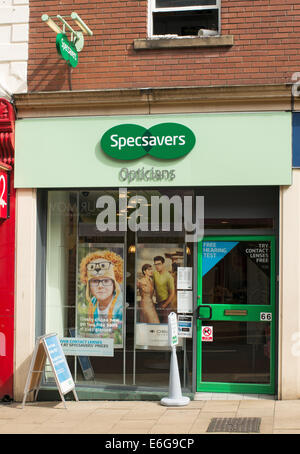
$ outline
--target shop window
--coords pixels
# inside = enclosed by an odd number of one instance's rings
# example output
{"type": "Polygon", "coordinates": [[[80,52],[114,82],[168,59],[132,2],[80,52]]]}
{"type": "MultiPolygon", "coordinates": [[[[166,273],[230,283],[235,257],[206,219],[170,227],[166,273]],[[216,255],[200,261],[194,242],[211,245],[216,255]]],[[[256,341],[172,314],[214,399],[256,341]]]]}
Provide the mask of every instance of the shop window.
{"type": "MultiPolygon", "coordinates": [[[[171,204],[166,223],[162,207],[155,217],[156,221],[153,231],[134,231],[132,227],[137,209],[132,200],[138,201],[140,222],[144,222],[142,213],[149,212],[148,225],[153,226],[151,204],[158,197],[168,197],[181,203],[185,195],[194,198],[193,190],[153,190],[127,191],[125,195],[117,190],[48,191],[47,208],[46,285],[45,333],[56,332],[60,338],[70,337],[93,344],[100,340],[102,347],[88,355],[80,355],[81,343],[74,355],[67,354],[68,363],[76,384],[101,388],[132,386],[167,389],[169,380],[170,352],[168,345],[168,313],[173,312],[182,313],[183,301],[179,301],[177,290],[177,280],[178,266],[192,269],[194,261],[193,243],[187,243],[184,226],[178,227],[184,214],[183,208],[178,215],[177,206],[171,204]],[[119,226],[119,218],[123,213],[126,197],[128,229],[123,231],[114,228],[115,223],[119,226]],[[106,231],[101,231],[99,215],[110,228],[106,231]],[[113,208],[110,214],[106,210],[109,202],[113,208]],[[170,229],[166,229],[166,224],[170,224],[170,229]]],[[[192,338],[181,337],[177,349],[182,388],[190,391],[192,382],[192,338]]],[[[46,385],[54,383],[53,373],[46,371],[46,385]]],[[[191,297],[189,317],[193,310],[191,297]]]]}
{"type": "Polygon", "coordinates": [[[220,0],[150,0],[149,36],[213,36],[220,34],[220,0]]]}

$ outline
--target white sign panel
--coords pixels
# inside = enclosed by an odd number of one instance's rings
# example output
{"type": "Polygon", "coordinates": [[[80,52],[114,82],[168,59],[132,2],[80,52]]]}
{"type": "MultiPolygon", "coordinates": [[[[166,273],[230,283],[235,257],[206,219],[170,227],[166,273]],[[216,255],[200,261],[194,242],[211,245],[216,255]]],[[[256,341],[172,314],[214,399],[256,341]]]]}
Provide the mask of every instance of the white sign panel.
{"type": "Polygon", "coordinates": [[[261,312],[260,315],[260,320],[263,321],[272,321],[272,313],[265,312],[261,312]]]}
{"type": "Polygon", "coordinates": [[[79,338],[61,338],[60,341],[63,351],[65,355],[80,356],[101,356],[114,357],[114,339],[110,338],[97,339],[79,338]]]}
{"type": "Polygon", "coordinates": [[[192,267],[178,267],[177,270],[177,289],[184,290],[191,290],[192,288],[192,267]]]}
{"type": "MultiPolygon", "coordinates": [[[[136,348],[152,348],[150,347],[156,348],[156,347],[168,350],[168,326],[169,325],[165,324],[136,323],[136,348]]],[[[182,342],[179,338],[179,345],[182,346],[182,342]]]]}
{"type": "Polygon", "coordinates": [[[211,326],[202,326],[202,342],[213,342],[213,327],[211,326]]]}
{"type": "Polygon", "coordinates": [[[193,311],[193,292],[188,290],[178,290],[177,293],[177,312],[180,313],[192,313],[193,311]]]}
{"type": "Polygon", "coordinates": [[[192,338],[193,317],[194,316],[186,315],[178,315],[178,336],[184,338],[192,338]]]}
{"type": "Polygon", "coordinates": [[[140,323],[136,323],[136,346],[147,347],[168,347],[168,324],[160,324],[140,323]]]}
{"type": "Polygon", "coordinates": [[[174,346],[178,344],[178,331],[177,316],[175,312],[171,312],[168,317],[168,321],[169,339],[169,344],[170,346],[174,346]]]}

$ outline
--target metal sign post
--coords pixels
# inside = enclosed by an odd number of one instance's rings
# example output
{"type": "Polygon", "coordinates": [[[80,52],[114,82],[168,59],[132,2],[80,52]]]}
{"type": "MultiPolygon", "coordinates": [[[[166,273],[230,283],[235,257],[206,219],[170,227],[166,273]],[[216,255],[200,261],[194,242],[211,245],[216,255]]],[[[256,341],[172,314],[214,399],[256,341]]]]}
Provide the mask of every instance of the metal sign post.
{"type": "Polygon", "coordinates": [[[31,362],[29,371],[25,387],[23,400],[22,404],[22,408],[24,408],[28,393],[34,392],[34,400],[36,400],[39,390],[46,361],[48,359],[52,368],[59,393],[64,404],[64,407],[67,408],[65,402],[64,395],[72,391],[77,402],[79,400],[75,389],[75,385],[72,377],[64,354],[59,340],[57,334],[54,333],[42,336],[37,339],[31,362]]]}
{"type": "Polygon", "coordinates": [[[177,317],[175,312],[171,312],[168,317],[168,332],[169,344],[172,349],[170,366],[169,387],[169,392],[168,397],[161,399],[161,404],[165,406],[183,406],[187,405],[190,401],[189,397],[182,396],[180,378],[177,359],[176,346],[178,343],[178,330],[177,317]]]}

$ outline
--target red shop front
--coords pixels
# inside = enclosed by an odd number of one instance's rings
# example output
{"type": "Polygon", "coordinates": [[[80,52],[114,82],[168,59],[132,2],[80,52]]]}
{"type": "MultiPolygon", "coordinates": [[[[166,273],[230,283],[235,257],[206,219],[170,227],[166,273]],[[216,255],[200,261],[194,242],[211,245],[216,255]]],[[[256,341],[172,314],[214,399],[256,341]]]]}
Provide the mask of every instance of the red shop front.
{"type": "Polygon", "coordinates": [[[14,167],[14,129],[15,119],[14,110],[12,104],[5,99],[0,98],[0,400],[10,400],[13,396],[14,326],[14,276],[15,264],[14,260],[15,252],[15,201],[14,178],[13,165],[14,167]]]}

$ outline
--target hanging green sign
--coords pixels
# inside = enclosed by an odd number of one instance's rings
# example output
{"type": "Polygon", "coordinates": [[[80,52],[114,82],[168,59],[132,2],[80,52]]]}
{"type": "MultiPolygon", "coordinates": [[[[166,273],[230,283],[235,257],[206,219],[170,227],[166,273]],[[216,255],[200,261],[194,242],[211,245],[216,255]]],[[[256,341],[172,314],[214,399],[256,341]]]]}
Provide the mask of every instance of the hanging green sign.
{"type": "Polygon", "coordinates": [[[121,160],[132,160],[143,157],[147,154],[160,159],[176,159],[184,156],[192,150],[195,144],[196,140],[194,133],[187,127],[178,123],[160,123],[147,129],[142,126],[134,124],[125,124],[114,126],[103,134],[100,144],[102,149],[107,155],[113,158],[121,160]]]}
{"type": "Polygon", "coordinates": [[[59,54],[63,59],[67,61],[70,66],[75,67],[77,66],[78,62],[78,53],[74,45],[70,42],[65,34],[61,33],[58,33],[56,39],[56,47],[59,54]]]}

